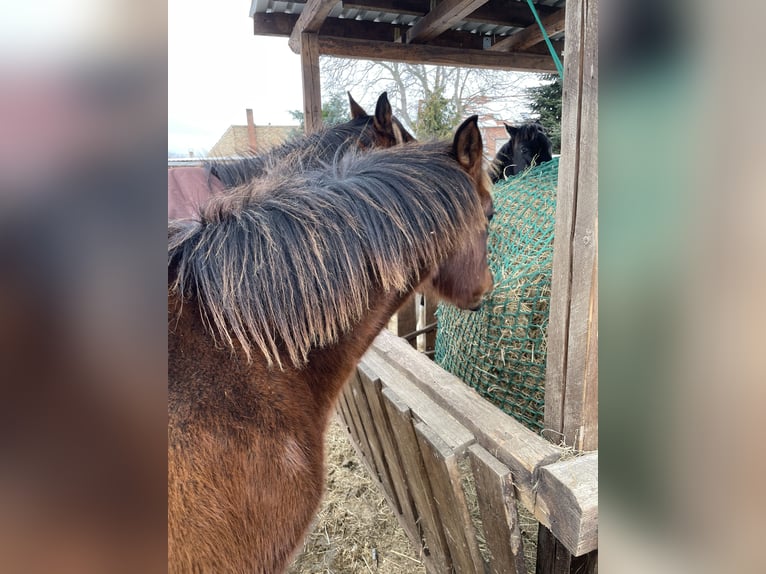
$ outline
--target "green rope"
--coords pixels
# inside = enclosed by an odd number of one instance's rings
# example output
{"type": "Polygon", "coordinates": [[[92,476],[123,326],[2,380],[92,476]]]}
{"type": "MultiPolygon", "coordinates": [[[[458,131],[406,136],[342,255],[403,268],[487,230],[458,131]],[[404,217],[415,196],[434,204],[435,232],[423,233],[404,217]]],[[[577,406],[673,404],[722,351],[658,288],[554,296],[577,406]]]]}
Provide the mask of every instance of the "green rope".
{"type": "Polygon", "coordinates": [[[526,0],[542,33],[544,39],[552,56],[560,77],[563,80],[564,75],[563,66],[561,62],[541,21],[537,11],[533,4],[532,0],[526,0]]]}

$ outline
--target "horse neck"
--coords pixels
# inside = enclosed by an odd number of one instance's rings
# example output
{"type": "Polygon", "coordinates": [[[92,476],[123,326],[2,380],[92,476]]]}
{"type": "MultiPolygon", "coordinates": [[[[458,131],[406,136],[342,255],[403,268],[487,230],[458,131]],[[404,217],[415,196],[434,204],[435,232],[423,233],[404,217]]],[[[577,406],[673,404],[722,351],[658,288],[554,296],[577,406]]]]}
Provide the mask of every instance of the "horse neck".
{"type": "Polygon", "coordinates": [[[324,421],[331,411],[344,385],[354,371],[358,362],[393,315],[411,294],[411,292],[400,293],[388,292],[376,292],[370,296],[371,307],[361,321],[342,337],[337,343],[311,351],[308,366],[301,371],[296,372],[297,376],[307,377],[311,389],[324,421]]]}

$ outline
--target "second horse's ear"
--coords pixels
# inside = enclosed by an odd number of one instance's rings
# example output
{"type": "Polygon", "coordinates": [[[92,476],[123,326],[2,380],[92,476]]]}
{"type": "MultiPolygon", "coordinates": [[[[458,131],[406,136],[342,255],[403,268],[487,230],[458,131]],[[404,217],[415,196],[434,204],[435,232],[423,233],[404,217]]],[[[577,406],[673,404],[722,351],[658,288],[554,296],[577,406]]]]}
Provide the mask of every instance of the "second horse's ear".
{"type": "Polygon", "coordinates": [[[452,146],[453,152],[458,161],[465,170],[472,175],[481,171],[483,158],[483,146],[481,134],[478,127],[478,115],[473,115],[464,121],[457,129],[454,137],[452,146]]]}
{"type": "Polygon", "coordinates": [[[389,101],[387,97],[387,92],[383,92],[379,97],[376,106],[374,121],[374,126],[378,132],[388,134],[393,134],[392,109],[389,101]]]}
{"type": "Polygon", "coordinates": [[[515,137],[518,131],[518,128],[504,124],[507,132],[511,138],[515,137]]]}
{"type": "Polygon", "coordinates": [[[368,117],[368,115],[365,111],[352,97],[350,92],[347,92],[349,100],[351,118],[354,119],[365,117],[368,117]]]}

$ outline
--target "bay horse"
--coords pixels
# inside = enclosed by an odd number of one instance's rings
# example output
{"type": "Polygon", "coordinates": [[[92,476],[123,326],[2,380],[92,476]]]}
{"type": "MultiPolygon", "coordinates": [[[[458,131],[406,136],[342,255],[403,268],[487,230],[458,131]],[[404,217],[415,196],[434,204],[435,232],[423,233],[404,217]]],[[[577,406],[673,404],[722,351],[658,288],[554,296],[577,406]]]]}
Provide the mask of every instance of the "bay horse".
{"type": "Polygon", "coordinates": [[[552,143],[541,124],[537,121],[524,124],[518,127],[505,125],[506,130],[510,137],[509,141],[503,145],[490,165],[489,171],[493,184],[508,177],[521,173],[531,165],[538,165],[552,159],[552,143]]]}
{"type": "Polygon", "coordinates": [[[487,262],[487,227],[493,213],[489,179],[482,165],[482,143],[475,115],[459,126],[452,141],[410,143],[385,149],[349,153],[328,165],[286,177],[274,172],[211,200],[197,219],[168,222],[168,365],[169,387],[168,467],[168,572],[279,574],[287,567],[314,517],[322,495],[324,479],[324,434],[340,391],[363,354],[400,305],[417,288],[426,288],[462,309],[477,309],[494,283],[487,262]]]}
{"type": "Polygon", "coordinates": [[[276,165],[282,174],[287,168],[295,171],[306,170],[328,162],[352,149],[369,149],[377,147],[387,147],[415,140],[394,115],[386,92],[381,93],[377,101],[374,115],[368,115],[348,92],[351,120],[341,124],[323,128],[305,137],[296,138],[261,154],[253,154],[234,159],[219,159],[207,161],[204,167],[179,167],[168,170],[168,219],[199,217],[199,208],[207,202],[212,195],[243,185],[252,179],[264,176],[276,165]]]}

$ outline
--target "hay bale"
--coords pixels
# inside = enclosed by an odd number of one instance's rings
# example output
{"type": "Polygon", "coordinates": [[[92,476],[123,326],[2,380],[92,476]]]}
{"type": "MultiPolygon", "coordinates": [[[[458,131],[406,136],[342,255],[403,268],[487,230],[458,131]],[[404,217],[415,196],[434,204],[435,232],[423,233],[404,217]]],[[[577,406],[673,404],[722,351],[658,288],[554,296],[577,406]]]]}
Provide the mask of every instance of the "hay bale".
{"type": "Polygon", "coordinates": [[[440,305],[437,312],[438,324],[435,359],[442,367],[456,375],[501,409],[533,430],[539,431],[543,428],[544,382],[546,362],[546,337],[550,299],[555,211],[555,196],[558,177],[558,157],[511,179],[498,182],[493,191],[495,215],[489,230],[488,245],[488,259],[496,285],[479,312],[461,311],[449,305],[440,305]]]}

